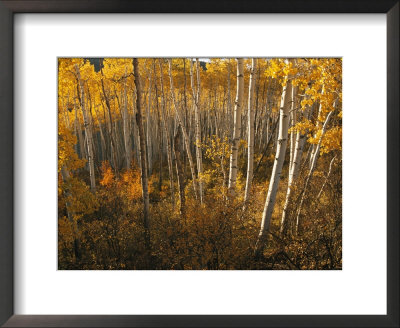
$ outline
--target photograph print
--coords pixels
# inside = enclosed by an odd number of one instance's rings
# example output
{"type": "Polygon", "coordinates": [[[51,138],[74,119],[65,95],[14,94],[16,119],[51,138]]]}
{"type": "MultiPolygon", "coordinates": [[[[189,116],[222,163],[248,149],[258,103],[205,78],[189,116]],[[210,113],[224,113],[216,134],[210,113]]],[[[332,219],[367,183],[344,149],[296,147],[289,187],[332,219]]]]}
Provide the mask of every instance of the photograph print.
{"type": "Polygon", "coordinates": [[[342,58],[58,58],[58,270],[342,270],[342,58]]]}

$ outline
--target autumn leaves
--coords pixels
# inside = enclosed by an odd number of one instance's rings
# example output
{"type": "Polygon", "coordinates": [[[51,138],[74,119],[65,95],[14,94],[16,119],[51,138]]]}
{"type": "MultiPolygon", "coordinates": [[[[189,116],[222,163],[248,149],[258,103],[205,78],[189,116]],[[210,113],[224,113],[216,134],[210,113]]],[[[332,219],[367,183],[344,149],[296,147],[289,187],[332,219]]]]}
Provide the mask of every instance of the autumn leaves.
{"type": "MultiPolygon", "coordinates": [[[[327,187],[341,162],[341,59],[271,59],[255,58],[221,59],[213,58],[204,62],[194,58],[153,58],[125,59],[111,58],[101,59],[100,69],[96,70],[89,59],[60,58],[59,73],[59,167],[60,209],[70,220],[76,241],[74,248],[80,248],[80,230],[86,231],[88,222],[103,220],[100,201],[117,185],[128,188],[127,177],[132,177],[136,197],[127,197],[133,204],[141,203],[140,218],[142,223],[144,244],[149,258],[154,257],[163,226],[155,211],[160,205],[171,217],[184,219],[186,228],[194,224],[195,213],[208,209],[210,218],[220,214],[215,220],[223,225],[227,242],[237,239],[242,246],[250,247],[252,256],[262,258],[265,249],[270,250],[273,244],[267,237],[272,233],[285,237],[301,235],[302,222],[310,222],[304,215],[309,209],[309,194],[324,200],[323,192],[333,192],[327,187]],[[314,173],[318,171],[319,164],[330,174],[324,179],[315,178],[314,173]],[[77,204],[86,202],[90,210],[87,214],[77,204]],[[233,236],[231,232],[243,229],[244,236],[233,236]],[[228,211],[229,207],[241,209],[238,214],[228,211]],[[318,182],[318,193],[312,187],[313,180],[318,182]],[[224,220],[232,220],[228,230],[224,220]],[[241,215],[241,220],[233,219],[233,215],[241,215]],[[136,196],[140,188],[141,200],[136,196]],[[224,217],[229,212],[231,217],[224,217]]],[[[133,220],[127,213],[117,219],[125,226],[133,220]]],[[[219,251],[211,248],[216,257],[219,251]]]]}

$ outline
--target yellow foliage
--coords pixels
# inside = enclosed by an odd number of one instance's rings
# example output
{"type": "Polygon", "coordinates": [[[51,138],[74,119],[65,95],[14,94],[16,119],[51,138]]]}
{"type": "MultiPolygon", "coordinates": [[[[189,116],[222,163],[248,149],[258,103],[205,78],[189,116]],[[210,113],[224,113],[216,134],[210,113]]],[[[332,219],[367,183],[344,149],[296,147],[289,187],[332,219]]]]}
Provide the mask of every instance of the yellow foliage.
{"type": "Polygon", "coordinates": [[[77,143],[77,139],[75,135],[73,135],[71,130],[67,128],[62,124],[60,122],[58,132],[58,172],[60,172],[64,164],[69,171],[77,170],[85,165],[86,160],[79,158],[74,149],[74,147],[77,143]]]}
{"type": "Polygon", "coordinates": [[[323,139],[322,138],[321,147],[321,154],[328,153],[331,151],[336,150],[341,150],[342,148],[342,127],[336,126],[331,129],[327,131],[326,132],[323,139]]]}
{"type": "Polygon", "coordinates": [[[108,162],[104,161],[102,164],[101,168],[102,176],[100,183],[101,185],[106,187],[111,186],[114,181],[114,174],[110,165],[108,162]]]}

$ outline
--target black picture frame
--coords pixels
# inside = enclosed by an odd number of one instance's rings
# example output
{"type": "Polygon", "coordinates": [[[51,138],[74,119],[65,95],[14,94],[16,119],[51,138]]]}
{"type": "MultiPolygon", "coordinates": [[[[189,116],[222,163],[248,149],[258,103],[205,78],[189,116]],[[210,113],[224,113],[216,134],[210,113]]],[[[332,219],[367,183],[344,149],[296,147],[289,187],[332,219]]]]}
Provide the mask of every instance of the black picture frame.
{"type": "Polygon", "coordinates": [[[134,1],[112,0],[58,0],[40,0],[36,1],[0,0],[0,175],[0,323],[6,327],[198,327],[392,327],[399,327],[399,163],[399,0],[393,0],[263,0],[209,0],[195,1],[173,0],[142,0],[134,1]],[[290,316],[274,315],[235,316],[225,315],[130,315],[105,316],[98,315],[14,315],[13,278],[13,200],[14,167],[13,158],[14,153],[13,86],[13,17],[15,13],[127,13],[137,13],[386,13],[387,17],[387,315],[294,315],[290,316]]]}

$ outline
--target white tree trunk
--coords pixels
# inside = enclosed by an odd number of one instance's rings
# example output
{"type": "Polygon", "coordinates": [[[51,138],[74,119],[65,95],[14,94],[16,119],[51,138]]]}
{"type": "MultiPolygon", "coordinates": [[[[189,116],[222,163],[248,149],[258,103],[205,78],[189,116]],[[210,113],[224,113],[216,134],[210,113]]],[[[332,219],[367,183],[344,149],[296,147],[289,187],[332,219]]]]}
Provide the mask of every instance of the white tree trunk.
{"type": "MultiPolygon", "coordinates": [[[[318,153],[320,153],[316,151],[317,145],[315,144],[313,144],[311,148],[311,153],[309,166],[311,170],[311,167],[315,157],[318,157],[318,153]]],[[[319,130],[321,123],[319,119],[319,118],[321,114],[322,106],[320,103],[319,108],[317,115],[317,125],[316,123],[317,130],[319,130]]],[[[323,85],[321,93],[322,95],[325,93],[325,89],[323,85]]],[[[315,138],[315,135],[314,136],[315,138]]]]}
{"type": "Polygon", "coordinates": [[[184,123],[179,110],[179,107],[176,100],[175,95],[173,80],[172,73],[172,60],[168,58],[169,68],[169,72],[171,97],[173,101],[175,112],[182,130],[183,137],[187,154],[188,155],[189,163],[191,171],[193,186],[194,194],[197,199],[197,186],[195,170],[192,157],[189,140],[186,130],[184,126],[184,123]]]}
{"type": "Polygon", "coordinates": [[[288,80],[282,92],[280,109],[279,124],[279,131],[276,154],[267,196],[262,216],[261,227],[256,246],[256,256],[258,256],[262,253],[267,234],[269,230],[272,215],[275,203],[282,169],[285,158],[288,135],[289,111],[291,102],[292,90],[292,85],[291,80],[288,80]]]}
{"type": "Polygon", "coordinates": [[[194,82],[193,69],[193,62],[191,59],[190,66],[190,72],[191,84],[193,99],[195,114],[195,132],[196,156],[198,176],[199,186],[199,190],[200,202],[203,203],[203,188],[202,175],[203,171],[202,162],[201,137],[201,127],[199,110],[200,104],[200,67],[198,58],[196,58],[196,63],[197,89],[194,82]]]}
{"type": "Polygon", "coordinates": [[[167,146],[167,158],[169,174],[170,186],[172,206],[174,207],[175,205],[174,188],[173,177],[172,154],[172,149],[170,140],[170,136],[167,124],[165,100],[164,87],[163,76],[162,61],[160,58],[159,61],[160,75],[161,97],[161,101],[162,123],[167,146]]]}
{"type": "Polygon", "coordinates": [[[254,101],[255,79],[255,72],[257,64],[257,59],[253,58],[252,62],[249,85],[248,113],[248,156],[247,173],[245,193],[244,200],[244,205],[245,207],[249,198],[253,176],[254,158],[254,101]]]}
{"type": "Polygon", "coordinates": [[[234,117],[234,126],[230,159],[229,179],[228,192],[228,196],[234,197],[236,193],[235,191],[237,175],[237,166],[238,152],[239,142],[241,134],[241,114],[243,105],[244,89],[244,58],[237,58],[237,93],[235,102],[234,117]]]}
{"type": "Polygon", "coordinates": [[[227,113],[228,119],[227,121],[229,130],[230,130],[232,125],[231,104],[231,83],[230,78],[231,80],[230,73],[230,59],[227,59],[228,62],[227,67],[228,72],[227,75],[227,113]]]}
{"type": "Polygon", "coordinates": [[[127,69],[125,69],[124,91],[124,97],[123,118],[123,124],[124,142],[126,161],[126,167],[128,171],[130,168],[131,163],[132,159],[131,150],[130,131],[129,126],[128,102],[127,91],[126,81],[127,77],[127,69]]]}
{"type": "Polygon", "coordinates": [[[95,192],[96,188],[95,177],[94,165],[93,146],[93,140],[91,130],[89,124],[89,119],[86,106],[84,89],[80,74],[79,66],[76,63],[75,67],[79,85],[80,91],[81,107],[84,119],[84,124],[88,157],[89,170],[91,189],[92,192],[95,192]]]}
{"type": "Polygon", "coordinates": [[[75,119],[75,129],[79,144],[80,153],[80,157],[83,159],[87,159],[86,150],[84,143],[84,139],[82,133],[80,121],[78,117],[78,107],[76,106],[76,102],[74,97],[74,101],[75,119]]]}
{"type": "Polygon", "coordinates": [[[182,217],[186,220],[185,209],[185,178],[183,172],[181,160],[181,155],[180,151],[181,147],[180,136],[181,129],[178,128],[176,134],[174,137],[174,149],[176,166],[177,176],[178,188],[180,204],[180,213],[182,217]]]}
{"type": "Polygon", "coordinates": [[[332,159],[330,163],[328,172],[326,176],[323,184],[317,196],[317,198],[318,200],[321,196],[325,186],[330,176],[332,169],[333,164],[336,158],[336,154],[332,159]]]}
{"type": "MultiPolygon", "coordinates": [[[[297,121],[296,103],[297,93],[298,88],[294,86],[293,88],[292,86],[292,100],[290,114],[291,112],[291,123],[290,128],[296,125],[297,121]]],[[[295,148],[296,139],[296,135],[295,131],[291,131],[290,136],[290,155],[289,168],[289,172],[291,171],[293,164],[294,160],[295,148]]]]}
{"type": "MultiPolygon", "coordinates": [[[[104,98],[107,110],[107,118],[108,116],[107,125],[107,131],[109,142],[110,140],[111,149],[110,153],[112,161],[111,161],[114,166],[114,170],[117,174],[118,169],[117,150],[115,132],[114,132],[112,116],[111,109],[111,104],[110,104],[108,95],[105,89],[104,80],[103,82],[104,76],[102,70],[101,71],[103,77],[101,80],[101,85],[104,98]]],[[[103,108],[105,112],[106,110],[103,104],[103,108]]]]}
{"type": "Polygon", "coordinates": [[[298,209],[297,208],[296,223],[295,232],[297,235],[298,231],[299,223],[302,207],[305,197],[309,183],[311,179],[317,163],[319,153],[322,140],[325,133],[331,116],[333,112],[332,110],[327,116],[323,125],[320,138],[318,143],[315,148],[315,152],[313,157],[312,158],[311,166],[304,185],[298,209]]]}
{"type": "Polygon", "coordinates": [[[142,190],[144,210],[144,218],[145,240],[146,247],[149,251],[150,247],[150,229],[149,206],[148,176],[147,161],[147,152],[145,140],[144,128],[142,116],[141,103],[141,88],[140,83],[138,62],[137,57],[133,59],[134,76],[136,88],[137,95],[136,100],[136,107],[137,111],[136,116],[136,122],[138,127],[139,135],[139,150],[141,166],[141,176],[142,190]]]}
{"type": "MultiPolygon", "coordinates": [[[[288,185],[285,202],[282,213],[280,231],[281,234],[285,233],[287,226],[287,221],[286,223],[288,209],[290,202],[290,200],[293,184],[297,178],[300,167],[303,150],[305,142],[305,139],[307,132],[304,134],[301,133],[301,131],[297,131],[295,135],[294,152],[291,165],[289,166],[288,185]]],[[[304,113],[304,117],[308,118],[309,111],[310,110],[308,106],[304,113]]]]}
{"type": "Polygon", "coordinates": [[[149,81],[148,102],[148,104],[146,112],[146,143],[147,147],[148,165],[148,170],[150,176],[152,173],[152,147],[150,135],[151,131],[150,117],[150,113],[152,97],[152,73],[150,70],[148,79],[149,81]]]}
{"type": "Polygon", "coordinates": [[[101,160],[105,160],[106,158],[106,144],[104,136],[103,129],[100,119],[100,115],[95,106],[94,108],[96,115],[97,121],[99,126],[100,138],[101,148],[100,146],[101,152],[101,160]]]}

